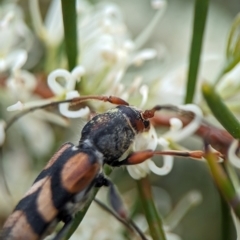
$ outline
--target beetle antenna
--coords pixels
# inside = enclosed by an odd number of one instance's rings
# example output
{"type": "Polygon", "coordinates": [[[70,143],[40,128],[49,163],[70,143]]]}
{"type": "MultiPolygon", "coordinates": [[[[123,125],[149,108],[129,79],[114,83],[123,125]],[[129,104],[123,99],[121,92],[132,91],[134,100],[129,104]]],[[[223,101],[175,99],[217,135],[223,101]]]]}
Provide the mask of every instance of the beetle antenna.
{"type": "Polygon", "coordinates": [[[5,131],[7,131],[10,127],[12,124],[25,115],[31,112],[33,112],[40,109],[44,109],[50,107],[56,106],[63,103],[70,103],[72,107],[73,106],[79,105],[81,103],[90,100],[95,100],[107,102],[118,105],[129,105],[127,102],[120,98],[113,96],[96,96],[92,95],[94,96],[84,96],[71,99],[68,99],[59,101],[55,101],[42,105],[29,108],[24,110],[18,114],[17,114],[11,119],[6,123],[5,131]]]}
{"type": "Polygon", "coordinates": [[[176,106],[172,105],[156,105],[156,106],[149,110],[147,110],[143,111],[142,116],[143,119],[148,119],[154,117],[155,112],[157,111],[164,110],[173,111],[184,115],[188,115],[188,116],[192,117],[195,115],[192,112],[181,109],[176,106]]]}

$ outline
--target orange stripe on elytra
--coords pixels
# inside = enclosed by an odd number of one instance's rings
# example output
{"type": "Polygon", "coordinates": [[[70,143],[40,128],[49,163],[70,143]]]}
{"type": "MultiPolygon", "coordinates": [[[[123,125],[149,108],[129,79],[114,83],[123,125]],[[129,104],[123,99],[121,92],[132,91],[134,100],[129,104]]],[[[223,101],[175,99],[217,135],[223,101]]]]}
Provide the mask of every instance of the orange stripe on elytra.
{"type": "Polygon", "coordinates": [[[58,212],[58,210],[56,209],[52,200],[51,182],[51,178],[48,178],[41,189],[37,199],[37,208],[38,212],[46,222],[49,222],[53,220],[56,216],[58,212]]]}
{"type": "Polygon", "coordinates": [[[98,172],[99,172],[100,168],[100,164],[97,162],[93,164],[90,163],[89,156],[86,154],[81,152],[75,155],[67,161],[62,170],[61,175],[62,184],[65,189],[71,193],[75,193],[79,192],[89,185],[95,177],[98,172]]]}
{"type": "Polygon", "coordinates": [[[39,238],[39,236],[35,233],[31,227],[32,226],[28,223],[26,215],[22,211],[18,210],[14,212],[13,212],[8,219],[4,225],[2,235],[4,240],[38,240],[39,238]]]}
{"type": "Polygon", "coordinates": [[[67,148],[72,147],[72,145],[68,143],[67,143],[63,145],[52,157],[44,168],[45,169],[46,169],[50,168],[59,157],[59,156],[63,155],[62,154],[67,148]]]}
{"type": "Polygon", "coordinates": [[[31,187],[26,193],[24,196],[25,197],[29,195],[30,195],[38,190],[44,183],[47,179],[48,178],[50,177],[46,177],[34,183],[31,187]]]}

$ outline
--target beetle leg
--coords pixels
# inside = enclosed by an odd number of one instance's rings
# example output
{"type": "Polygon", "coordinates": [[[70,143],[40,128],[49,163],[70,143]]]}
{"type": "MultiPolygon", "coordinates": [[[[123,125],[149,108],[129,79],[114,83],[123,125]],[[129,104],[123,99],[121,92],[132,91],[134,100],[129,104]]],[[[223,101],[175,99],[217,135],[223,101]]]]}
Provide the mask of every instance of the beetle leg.
{"type": "MultiPolygon", "coordinates": [[[[110,164],[110,165],[115,167],[118,166],[129,165],[133,165],[141,163],[155,155],[169,155],[179,157],[184,157],[191,158],[195,159],[202,160],[204,155],[204,152],[199,150],[195,151],[180,151],[172,150],[160,151],[146,150],[144,151],[134,152],[130,154],[127,158],[121,161],[115,161],[110,164]]],[[[216,155],[219,157],[222,157],[221,153],[217,152],[216,151],[216,155]]]]}
{"type": "Polygon", "coordinates": [[[125,220],[121,218],[113,211],[107,206],[103,203],[97,199],[95,198],[94,200],[99,206],[112,215],[119,221],[128,229],[132,232],[133,229],[138,233],[142,240],[147,240],[147,239],[144,234],[138,227],[130,218],[125,220]]]}
{"type": "Polygon", "coordinates": [[[120,196],[115,186],[111,181],[111,180],[107,178],[101,173],[102,174],[99,174],[95,181],[95,187],[98,187],[105,186],[109,187],[109,191],[108,196],[109,194],[109,200],[111,205],[114,210],[121,218],[126,219],[127,217],[126,211],[124,207],[124,205],[120,196]]]}
{"type": "Polygon", "coordinates": [[[110,183],[109,184],[110,180],[105,177],[103,173],[100,173],[95,180],[95,187],[99,188],[103,186],[107,186],[108,187],[110,183]]]}

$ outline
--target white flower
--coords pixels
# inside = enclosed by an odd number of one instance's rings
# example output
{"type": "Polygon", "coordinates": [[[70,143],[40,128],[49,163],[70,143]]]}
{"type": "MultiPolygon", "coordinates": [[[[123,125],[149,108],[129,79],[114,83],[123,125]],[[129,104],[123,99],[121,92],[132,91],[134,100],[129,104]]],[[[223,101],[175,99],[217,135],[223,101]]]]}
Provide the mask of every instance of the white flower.
{"type": "MultiPolygon", "coordinates": [[[[168,132],[167,132],[158,138],[155,129],[151,126],[149,132],[145,132],[138,135],[135,142],[134,141],[133,151],[139,151],[148,149],[155,150],[158,144],[161,146],[162,150],[172,150],[169,146],[171,142],[179,142],[185,139],[194,134],[199,127],[201,123],[202,119],[202,113],[199,107],[193,104],[186,104],[188,105],[179,106],[179,109],[190,111],[194,113],[194,118],[187,126],[183,127],[181,120],[174,118],[170,119],[170,124],[171,126],[168,132]]],[[[139,179],[145,177],[148,173],[152,172],[158,175],[166,175],[172,170],[174,157],[165,155],[163,158],[163,166],[159,167],[150,159],[149,159],[142,163],[132,166],[127,166],[127,169],[130,175],[135,179],[139,179]]]]}
{"type": "MultiPolygon", "coordinates": [[[[81,77],[85,74],[85,69],[81,66],[77,66],[70,72],[66,70],[62,69],[57,69],[51,72],[48,77],[48,83],[49,87],[55,95],[56,96],[50,99],[44,99],[36,101],[23,103],[19,101],[15,104],[7,108],[8,111],[22,110],[27,109],[30,107],[34,107],[43,105],[44,104],[50,103],[55,99],[62,99],[64,96],[64,99],[70,99],[75,98],[80,96],[78,92],[74,90],[77,81],[79,82],[81,77]],[[59,79],[63,81],[65,82],[62,84],[58,81],[59,79]]],[[[70,103],[64,103],[59,105],[59,110],[62,115],[71,118],[77,118],[85,116],[90,113],[89,112],[89,108],[87,107],[75,111],[69,110],[70,103]]]]}
{"type": "Polygon", "coordinates": [[[8,4],[2,4],[0,11],[0,73],[8,70],[15,71],[22,68],[25,63],[27,59],[28,52],[31,47],[33,42],[33,38],[32,34],[23,20],[23,15],[21,9],[15,4],[12,3],[8,4]]]}
{"type": "MultiPolygon", "coordinates": [[[[74,90],[77,81],[80,81],[80,77],[82,77],[85,73],[85,69],[81,66],[77,66],[79,67],[74,68],[71,73],[66,70],[60,69],[58,69],[50,73],[48,77],[48,84],[50,88],[54,93],[56,95],[60,96],[65,94],[66,96],[65,100],[66,99],[71,99],[80,96],[79,92],[74,90]],[[61,78],[65,81],[64,85],[61,85],[58,81],[57,83],[57,78],[61,78]]],[[[88,107],[74,111],[69,110],[70,103],[59,104],[59,110],[62,115],[71,118],[77,118],[82,117],[86,115],[90,112],[88,107]]]]}
{"type": "Polygon", "coordinates": [[[30,12],[32,19],[33,25],[36,33],[39,37],[39,38],[43,40],[45,44],[49,46],[54,47],[58,46],[61,42],[63,38],[63,31],[62,16],[61,1],[57,0],[52,0],[47,13],[45,20],[45,24],[43,24],[43,23],[39,7],[39,3],[38,0],[33,0],[29,1],[30,12]]]}

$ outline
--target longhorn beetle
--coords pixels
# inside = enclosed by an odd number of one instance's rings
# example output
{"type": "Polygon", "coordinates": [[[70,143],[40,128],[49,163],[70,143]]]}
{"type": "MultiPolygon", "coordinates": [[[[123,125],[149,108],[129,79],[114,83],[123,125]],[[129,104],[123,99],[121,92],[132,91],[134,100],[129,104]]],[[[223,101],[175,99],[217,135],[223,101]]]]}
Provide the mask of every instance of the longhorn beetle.
{"type": "MultiPolygon", "coordinates": [[[[73,105],[89,100],[96,100],[108,102],[119,105],[118,106],[104,113],[95,116],[83,127],[80,140],[77,146],[69,142],[62,145],[58,151],[53,156],[38,176],[31,187],[17,205],[12,213],[4,224],[0,239],[9,240],[23,239],[26,240],[38,240],[51,233],[58,222],[62,221],[64,224],[63,228],[59,231],[54,239],[61,239],[71,224],[75,213],[83,208],[84,204],[88,198],[91,191],[94,187],[108,186],[110,200],[112,207],[121,218],[127,219],[121,200],[117,193],[115,188],[111,181],[105,176],[102,170],[103,165],[107,164],[113,167],[127,165],[132,165],[140,163],[155,155],[172,155],[185,157],[198,158],[202,157],[202,151],[183,152],[179,151],[159,151],[145,150],[137,152],[131,152],[131,147],[137,135],[149,130],[150,126],[149,119],[153,117],[155,112],[162,109],[179,110],[175,107],[170,105],[160,106],[158,105],[151,109],[143,111],[131,106],[123,100],[117,97],[95,96],[85,96],[72,99],[55,102],[41,106],[34,107],[24,111],[14,117],[7,125],[5,131],[18,119],[25,114],[38,109],[69,102],[73,105]]],[[[139,233],[144,240],[143,234],[139,233]]]]}

